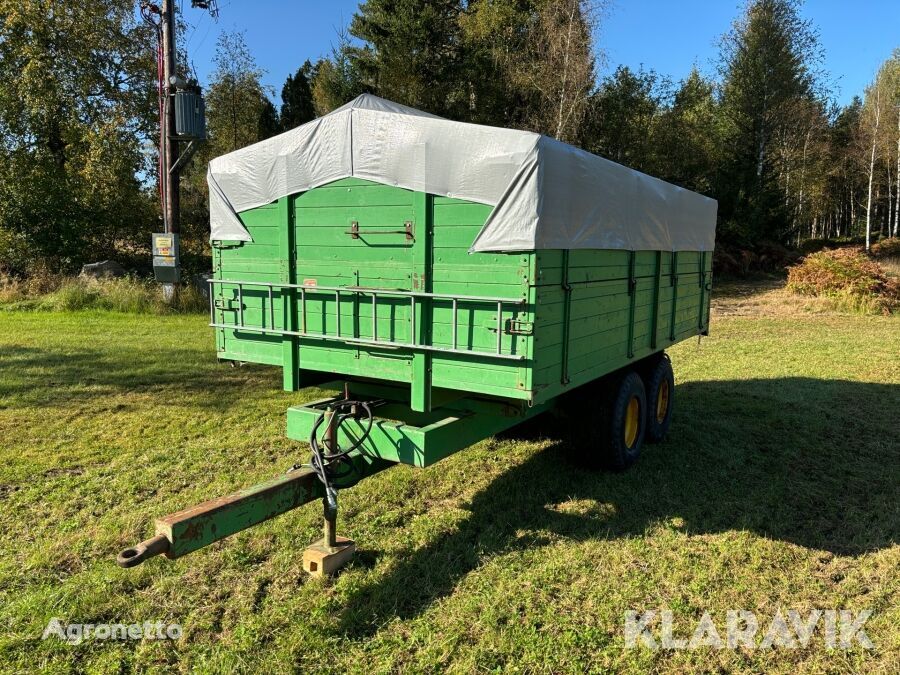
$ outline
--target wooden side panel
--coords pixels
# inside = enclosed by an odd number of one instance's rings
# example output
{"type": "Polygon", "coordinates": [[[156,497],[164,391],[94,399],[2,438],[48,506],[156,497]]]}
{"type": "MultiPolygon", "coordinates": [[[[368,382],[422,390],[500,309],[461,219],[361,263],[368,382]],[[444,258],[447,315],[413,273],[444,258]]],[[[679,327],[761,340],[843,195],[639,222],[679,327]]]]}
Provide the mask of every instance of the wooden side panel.
{"type": "Polygon", "coordinates": [[[533,368],[535,400],[540,402],[620,368],[704,330],[708,325],[708,289],[711,277],[711,256],[693,252],[680,252],[674,259],[670,252],[641,251],[634,253],[633,268],[627,250],[570,251],[568,277],[571,288],[568,337],[563,325],[566,297],[563,287],[565,257],[561,251],[543,251],[536,253],[538,286],[536,302],[537,312],[533,368]],[[673,297],[674,301],[674,334],[673,329],[673,297]]]}
{"type": "MultiPolygon", "coordinates": [[[[468,250],[492,210],[489,206],[436,196],[433,201],[434,232],[433,243],[433,292],[529,300],[531,253],[515,253],[505,254],[483,253],[469,254],[468,250]]],[[[436,354],[432,357],[433,386],[521,399],[530,397],[528,361],[498,361],[483,357],[436,354]]],[[[458,309],[457,347],[494,353],[497,346],[497,309],[495,304],[461,304],[458,309]]],[[[513,334],[508,331],[511,322],[520,322],[524,325],[533,323],[532,306],[524,305],[517,310],[509,306],[505,307],[501,319],[500,347],[503,353],[529,354],[532,339],[529,335],[513,334]]],[[[433,306],[432,337],[435,346],[452,347],[452,304],[448,301],[435,301],[433,306]]]]}
{"type": "MultiPolygon", "coordinates": [[[[244,281],[281,282],[285,271],[285,262],[281,254],[281,243],[284,231],[283,204],[276,202],[241,214],[241,220],[253,238],[252,244],[217,242],[213,249],[214,278],[244,281]]],[[[261,363],[281,366],[283,361],[283,339],[276,335],[262,335],[227,329],[216,329],[217,355],[223,359],[261,363]]],[[[244,324],[251,326],[271,326],[274,313],[274,326],[281,330],[285,325],[285,308],[280,292],[273,293],[273,307],[269,306],[268,291],[248,288],[244,290],[244,324]]],[[[232,324],[239,323],[238,293],[235,286],[214,286],[215,314],[217,321],[232,324]]]]}

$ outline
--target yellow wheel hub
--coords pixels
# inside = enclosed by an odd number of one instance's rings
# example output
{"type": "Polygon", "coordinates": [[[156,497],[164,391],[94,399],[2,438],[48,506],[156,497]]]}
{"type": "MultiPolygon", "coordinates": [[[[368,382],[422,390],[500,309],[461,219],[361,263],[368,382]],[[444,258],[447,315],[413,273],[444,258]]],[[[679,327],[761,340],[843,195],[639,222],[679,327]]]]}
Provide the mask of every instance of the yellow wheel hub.
{"type": "Polygon", "coordinates": [[[626,447],[632,448],[637,438],[640,427],[640,404],[637,397],[632,397],[629,401],[625,412],[624,439],[626,447]]]}
{"type": "Polygon", "coordinates": [[[656,405],[656,419],[659,424],[662,424],[665,420],[669,405],[670,393],[668,380],[663,380],[658,390],[656,405]]]}

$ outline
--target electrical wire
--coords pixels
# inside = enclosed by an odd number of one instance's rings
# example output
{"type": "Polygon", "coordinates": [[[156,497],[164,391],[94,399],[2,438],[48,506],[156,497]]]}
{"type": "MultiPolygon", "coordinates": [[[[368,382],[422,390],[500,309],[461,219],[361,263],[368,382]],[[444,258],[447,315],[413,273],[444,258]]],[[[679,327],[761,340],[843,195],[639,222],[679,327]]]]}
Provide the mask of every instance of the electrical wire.
{"type": "Polygon", "coordinates": [[[154,28],[156,40],[157,79],[158,93],[158,112],[160,123],[160,133],[158,157],[158,188],[161,212],[165,221],[166,214],[166,197],[167,183],[164,168],[164,159],[167,141],[163,122],[164,118],[166,89],[164,79],[164,58],[162,40],[162,17],[159,5],[143,0],[140,5],[140,12],[143,19],[154,28]],[[160,15],[158,21],[153,18],[153,14],[160,15]]]}

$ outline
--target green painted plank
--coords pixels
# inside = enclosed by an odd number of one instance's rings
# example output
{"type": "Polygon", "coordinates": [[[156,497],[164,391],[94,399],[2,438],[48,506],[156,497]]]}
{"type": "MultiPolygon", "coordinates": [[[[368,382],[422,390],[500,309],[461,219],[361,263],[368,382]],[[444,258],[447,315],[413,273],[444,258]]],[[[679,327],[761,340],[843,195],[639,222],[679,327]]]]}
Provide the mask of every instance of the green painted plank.
{"type": "Polygon", "coordinates": [[[435,227],[451,230],[462,229],[469,231],[473,228],[482,228],[491,213],[491,207],[474,204],[439,204],[435,203],[435,227]]]}
{"type": "MultiPolygon", "coordinates": [[[[368,185],[354,186],[334,186],[314,189],[297,196],[295,206],[297,210],[308,210],[337,206],[344,208],[374,206],[412,206],[414,192],[395,187],[373,184],[368,185]]],[[[301,220],[306,216],[300,215],[301,220]]]]}
{"type": "MultiPolygon", "coordinates": [[[[413,220],[415,214],[412,205],[381,205],[377,206],[354,207],[336,206],[320,206],[316,208],[296,209],[295,229],[303,232],[306,238],[328,236],[330,230],[343,241],[350,243],[359,243],[360,239],[353,239],[348,232],[352,221],[358,221],[362,236],[366,230],[380,227],[394,229],[402,229],[406,221],[413,220]]],[[[304,238],[298,238],[298,244],[303,244],[304,238]]],[[[402,234],[397,238],[403,238],[402,234]]]]}

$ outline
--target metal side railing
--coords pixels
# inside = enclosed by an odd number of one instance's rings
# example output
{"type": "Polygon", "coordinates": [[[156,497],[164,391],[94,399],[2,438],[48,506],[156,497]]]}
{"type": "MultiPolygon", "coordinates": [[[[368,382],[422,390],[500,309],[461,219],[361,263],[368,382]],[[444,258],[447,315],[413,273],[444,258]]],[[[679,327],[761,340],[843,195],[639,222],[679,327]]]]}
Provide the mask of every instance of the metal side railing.
{"type": "MultiPolygon", "coordinates": [[[[210,327],[228,329],[270,335],[291,336],[304,338],[335,341],[353,345],[435,352],[511,360],[525,360],[524,354],[506,353],[502,351],[502,337],[504,333],[504,306],[524,307],[526,300],[483,296],[443,294],[353,286],[314,286],[294,284],[216,279],[209,279],[210,289],[210,327]],[[494,351],[458,348],[458,316],[460,304],[473,305],[496,305],[496,347],[494,351]],[[451,347],[442,347],[423,343],[417,339],[416,320],[417,300],[450,300],[452,313],[451,332],[451,347]],[[379,340],[377,326],[379,297],[408,298],[410,302],[410,320],[409,341],[403,342],[392,340],[379,340]],[[341,334],[341,296],[349,294],[360,296],[371,296],[372,318],[372,339],[350,337],[341,334]],[[335,334],[308,332],[307,327],[307,299],[308,295],[333,295],[335,302],[335,334]],[[299,292],[300,330],[294,331],[275,328],[275,314],[274,291],[282,291],[291,289],[299,292]],[[244,287],[267,289],[269,327],[246,325],[244,318],[244,287]],[[216,285],[237,287],[237,323],[217,322],[214,289],[216,285]]],[[[265,316],[265,308],[261,306],[261,311],[265,316]]]]}

